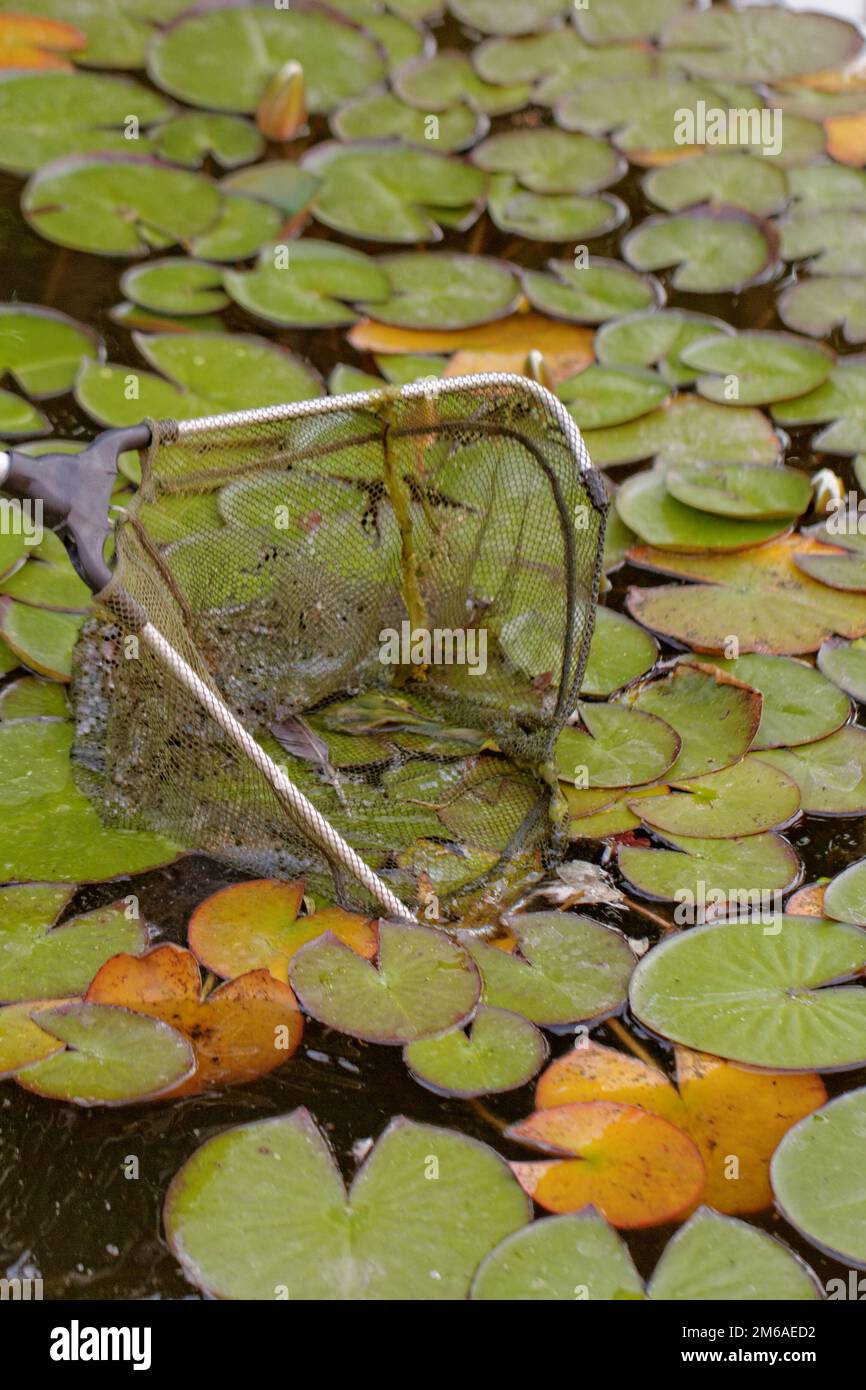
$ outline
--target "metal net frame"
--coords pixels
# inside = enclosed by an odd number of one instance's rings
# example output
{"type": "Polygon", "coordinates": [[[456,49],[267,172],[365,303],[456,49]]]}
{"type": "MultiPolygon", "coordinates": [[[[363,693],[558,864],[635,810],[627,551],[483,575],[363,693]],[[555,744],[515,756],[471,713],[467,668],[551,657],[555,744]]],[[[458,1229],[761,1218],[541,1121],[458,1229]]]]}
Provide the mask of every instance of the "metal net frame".
{"type": "Polygon", "coordinates": [[[553,758],[555,740],[575,706],[591,638],[601,572],[607,494],[568,412],[544,387],[522,376],[486,374],[422,380],[411,385],[186,421],[153,421],[139,491],[117,522],[115,571],[77,648],[74,679],[76,775],[110,824],[153,829],[261,874],[298,877],[346,905],[404,914],[417,903],[425,851],[465,856],[463,881],[446,874],[439,885],[444,912],[531,855],[555,857],[562,829],[553,758]],[[298,749],[298,729],[313,731],[326,760],[298,749]],[[468,810],[477,807],[483,831],[460,831],[468,810]]]}

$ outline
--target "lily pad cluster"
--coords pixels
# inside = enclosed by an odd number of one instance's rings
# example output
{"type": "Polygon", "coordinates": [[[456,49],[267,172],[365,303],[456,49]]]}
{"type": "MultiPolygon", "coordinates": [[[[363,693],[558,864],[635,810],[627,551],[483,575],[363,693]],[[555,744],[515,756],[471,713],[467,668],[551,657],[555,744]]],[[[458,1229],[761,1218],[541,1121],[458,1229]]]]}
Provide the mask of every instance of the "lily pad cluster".
{"type": "MultiPolygon", "coordinates": [[[[183,419],[440,376],[505,371],[529,375],[554,391],[573,417],[611,492],[602,600],[579,694],[548,771],[561,826],[592,880],[546,879],[537,853],[509,866],[504,913],[477,912],[470,887],[495,865],[534,804],[531,783],[483,731],[443,726],[418,693],[354,697],[274,727],[269,748],[370,862],[413,883],[422,902],[465,891],[463,920],[444,931],[433,910],[417,927],[375,920],[308,896],[302,881],[249,880],[212,894],[192,913],[184,946],[161,940],[120,901],[80,911],[74,890],[171,863],[188,849],[149,832],[107,829],[84,790],[65,691],[92,602],[53,530],[0,536],[0,1075],[44,1099],[102,1106],[173,1100],[253,1080],[291,1060],[307,1024],[393,1050],[419,1086],[451,1103],[513,1092],[512,1120],[490,1148],[449,1129],[394,1119],[356,1174],[341,1172],[322,1127],[305,1109],[214,1135],[190,1155],[166,1196],[165,1231],[181,1267],[197,1287],[223,1297],[557,1299],[818,1298],[823,1290],[803,1260],[749,1218],[772,1207],[814,1250],[866,1267],[862,1090],[827,1097],[821,1075],[866,1065],[866,875],[860,861],[797,893],[816,820],[866,815],[866,732],[854,715],[866,684],[866,260],[866,105],[859,30],[828,15],[681,0],[610,0],[583,8],[555,0],[342,0],[317,6],[118,0],[0,0],[0,169],[20,181],[21,233],[51,258],[41,303],[0,304],[0,439],[33,452],[76,452],[87,432],[155,417],[183,419]],[[70,282],[96,274],[112,321],[102,333],[61,312],[70,282]],[[629,1230],[678,1224],[646,1279],[631,1260],[629,1230]],[[355,773],[374,769],[386,807],[371,816],[355,773]]],[[[205,531],[232,561],[231,509],[267,527],[254,482],[148,518],[151,532],[193,583],[205,531]]],[[[362,465],[296,493],[302,517],[322,502],[366,533],[371,572],[380,546],[362,465]]],[[[545,682],[532,638],[537,615],[491,635],[489,662],[545,682]]],[[[114,501],[122,506],[139,480],[137,458],[123,458],[114,501]]],[[[447,471],[420,501],[447,517],[447,471]]],[[[516,536],[523,520],[519,503],[502,521],[516,536]]]]}

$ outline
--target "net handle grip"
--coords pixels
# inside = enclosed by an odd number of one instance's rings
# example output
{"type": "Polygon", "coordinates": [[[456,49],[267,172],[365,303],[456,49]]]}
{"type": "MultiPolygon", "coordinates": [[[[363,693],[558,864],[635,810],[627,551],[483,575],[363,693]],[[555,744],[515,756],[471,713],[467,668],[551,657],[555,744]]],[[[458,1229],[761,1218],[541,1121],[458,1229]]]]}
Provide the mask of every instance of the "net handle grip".
{"type": "Polygon", "coordinates": [[[151,427],[143,423],[132,427],[104,431],[78,454],[49,454],[34,457],[18,451],[0,451],[0,489],[18,499],[38,504],[48,525],[64,527],[67,546],[73,566],[92,592],[99,593],[113,577],[104,556],[106,542],[110,533],[109,510],[117,476],[119,455],[125,451],[146,449],[151,443],[151,427]]]}

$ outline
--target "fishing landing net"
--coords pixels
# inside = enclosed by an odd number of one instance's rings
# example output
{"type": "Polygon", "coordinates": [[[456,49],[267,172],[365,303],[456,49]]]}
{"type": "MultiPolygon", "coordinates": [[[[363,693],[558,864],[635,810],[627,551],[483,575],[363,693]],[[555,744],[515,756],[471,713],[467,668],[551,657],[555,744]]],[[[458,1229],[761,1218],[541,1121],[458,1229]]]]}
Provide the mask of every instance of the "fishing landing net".
{"type": "Polygon", "coordinates": [[[152,829],[262,875],[295,877],[348,907],[416,906],[427,897],[445,920],[519,864],[557,857],[563,829],[552,761],[554,742],[574,707],[591,637],[601,567],[606,497],[571,418],[556,399],[531,380],[504,374],[448,379],[191,421],[153,421],[140,489],[117,521],[114,574],[78,644],[74,679],[76,776],[111,825],[152,829]],[[328,824],[304,819],[268,770],[275,764],[328,824]],[[372,870],[373,893],[340,853],[340,836],[372,870]]]}

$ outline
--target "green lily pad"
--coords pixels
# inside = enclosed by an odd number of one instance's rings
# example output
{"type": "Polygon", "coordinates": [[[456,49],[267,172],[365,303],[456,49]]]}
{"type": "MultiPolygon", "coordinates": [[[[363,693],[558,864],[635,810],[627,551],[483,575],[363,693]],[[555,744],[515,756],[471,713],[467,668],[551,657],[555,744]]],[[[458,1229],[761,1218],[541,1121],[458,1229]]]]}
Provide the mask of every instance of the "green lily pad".
{"type": "Polygon", "coordinates": [[[0,635],[21,662],[36,672],[56,680],[67,681],[71,678],[72,654],[82,622],[82,616],[47,610],[16,601],[10,595],[0,595],[0,635]]]}
{"type": "Polygon", "coordinates": [[[12,651],[0,636],[0,675],[4,676],[17,669],[19,664],[18,657],[12,651]]]}
{"type": "Polygon", "coordinates": [[[0,693],[0,718],[5,721],[39,719],[66,719],[69,712],[62,686],[54,682],[29,676],[23,676],[5,685],[0,693]]]}
{"type": "Polygon", "coordinates": [[[659,410],[622,425],[586,432],[584,441],[596,466],[612,466],[634,462],[657,455],[663,455],[667,463],[693,464],[696,460],[712,458],[717,462],[745,462],[773,464],[781,443],[761,410],[747,407],[725,407],[682,394],[659,410]]]}
{"type": "Polygon", "coordinates": [[[866,993],[857,985],[836,983],[861,973],[866,963],[866,935],[856,927],[805,917],[777,914],[773,920],[735,921],[693,928],[656,946],[641,959],[631,979],[630,1004],[637,1017],[653,1031],[684,1045],[741,1063],[784,1071],[806,1071],[860,1067],[866,1057],[866,993]]]}
{"type": "Polygon", "coordinates": [[[787,1132],[772,1157],[770,1175],[776,1202],[783,1216],[814,1246],[845,1264],[866,1268],[866,1205],[862,1161],[863,1134],[866,1123],[866,1090],[858,1089],[835,1098],[805,1118],[787,1132]]]}
{"type": "Polygon", "coordinates": [[[806,663],[786,657],[752,653],[733,659],[713,656],[713,664],[760,692],[763,699],[760,725],[751,745],[752,750],[782,748],[823,739],[841,727],[850,716],[850,702],[822,674],[806,663]]]}
{"type": "Polygon", "coordinates": [[[648,1286],[648,1297],[657,1301],[811,1301],[822,1298],[821,1287],[813,1271],[785,1245],[766,1232],[744,1222],[721,1214],[708,1207],[701,1207],[672,1239],[666,1247],[648,1286]]]}
{"type": "Polygon", "coordinates": [[[866,860],[858,860],[832,879],[825,889],[822,904],[822,910],[827,917],[861,926],[866,925],[866,860]]]}
{"type": "Polygon", "coordinates": [[[668,675],[645,683],[627,696],[637,710],[661,719],[674,729],[681,741],[679,754],[669,776],[680,780],[692,778],[719,771],[738,761],[751,746],[760,722],[762,701],[757,692],[713,668],[689,660],[679,662],[668,675]]]}
{"type": "Polygon", "coordinates": [[[827,381],[815,389],[796,399],[778,403],[773,408],[773,418],[785,426],[827,424],[812,439],[812,449],[848,455],[858,453],[866,447],[866,357],[857,355],[844,358],[837,363],[827,381]]]}
{"type": "Polygon", "coordinates": [[[155,418],[186,418],[308,399],[321,393],[321,383],[309,365],[275,344],[254,336],[191,333],[187,334],[132,335],[140,354],[165,377],[115,364],[86,366],[76,381],[76,398],[84,410],[101,425],[124,425],[136,423],[144,416],[155,418]],[[137,379],[138,395],[130,399],[128,389],[130,375],[137,379]]]}
{"type": "MultiPolygon", "coordinates": [[[[260,251],[258,267],[251,271],[229,271],[224,274],[225,289],[240,306],[263,319],[283,326],[300,327],[338,326],[355,322],[358,315],[345,303],[360,300],[387,300],[391,284],[385,269],[361,253],[338,243],[305,239],[291,244],[286,264],[277,255],[278,247],[266,246],[260,251]]],[[[377,302],[377,317],[381,307],[377,302]]]]}
{"type": "Polygon", "coordinates": [[[448,0],[448,9],[458,20],[483,33],[501,35],[531,33],[537,28],[542,27],[561,14],[569,7],[563,0],[535,0],[529,5],[523,0],[448,0]]]}
{"type": "Polygon", "coordinates": [[[846,725],[830,736],[815,742],[788,749],[776,748],[762,752],[761,757],[783,771],[800,786],[803,811],[815,815],[863,815],[866,811],[866,730],[858,725],[846,725]]]}
{"type": "Polygon", "coordinates": [[[88,611],[92,604],[91,592],[74,570],[62,542],[50,531],[44,531],[41,543],[30,548],[28,562],[10,576],[0,582],[0,594],[7,594],[22,603],[45,609],[77,613],[88,611]]]}
{"type": "Polygon", "coordinates": [[[419,353],[407,353],[403,354],[380,354],[375,356],[376,366],[386,380],[398,386],[406,385],[421,378],[442,375],[448,363],[448,357],[419,353]]]}
{"type": "Polygon", "coordinates": [[[774,520],[741,520],[735,515],[715,515],[685,504],[669,491],[666,468],[657,467],[642,473],[634,474],[621,485],[615,497],[615,505],[620,518],[642,541],[659,549],[688,553],[710,554],[714,552],[736,551],[763,544],[791,527],[793,517],[774,520]]]}
{"type": "Polygon", "coordinates": [[[143,157],[111,155],[73,155],[41,167],[30,179],[22,194],[22,211],[35,230],[51,241],[76,249],[105,255],[138,256],[193,238],[207,229],[220,213],[221,199],[216,185],[206,177],[143,157]]]}
{"type": "Polygon", "coordinates": [[[70,888],[48,885],[0,887],[0,999],[9,1002],[82,994],[102,964],[112,956],[124,952],[139,955],[148,945],[148,933],[143,923],[127,920],[125,905],[121,902],[77,917],[52,930],[52,926],[71,896],[70,888]]]}
{"type": "Polygon", "coordinates": [[[559,778],[586,787],[615,787],[634,786],[657,780],[677,761],[681,745],[679,736],[671,726],[653,714],[614,704],[595,704],[585,702],[577,706],[583,728],[567,727],[560,734],[555,745],[555,762],[559,778]]]}
{"type": "Polygon", "coordinates": [[[520,82],[534,84],[532,99],[537,104],[552,104],[583,83],[606,77],[618,81],[625,78],[651,75],[658,68],[655,54],[645,46],[620,45],[597,47],[582,40],[574,28],[555,28],[518,37],[494,37],[478,45],[472,53],[473,67],[487,81],[502,85],[520,82]]]}
{"type": "Polygon", "coordinates": [[[391,74],[397,66],[426,51],[427,32],[409,16],[399,16],[396,11],[383,13],[366,0],[339,0],[329,8],[336,9],[364,27],[378,42],[385,54],[391,74]]]}
{"type": "Polygon", "coordinates": [[[470,936],[465,943],[482,976],[482,1003],[518,1013],[541,1026],[557,1028],[611,1014],[621,1006],[635,959],[628,941],[621,933],[586,917],[560,912],[519,913],[508,918],[509,929],[518,941],[517,951],[511,954],[470,936]]]}
{"type": "Polygon", "coordinates": [[[556,242],[595,238],[611,231],[625,221],[627,214],[626,204],[610,195],[584,196],[568,194],[539,194],[523,188],[512,175],[501,174],[492,176],[488,198],[488,211],[495,225],[501,230],[531,239],[556,242]]]}
{"type": "Polygon", "coordinates": [[[104,351],[98,336],[73,319],[57,311],[36,305],[15,303],[0,304],[0,378],[8,372],[24,392],[39,399],[59,395],[69,390],[81,362],[86,359],[99,360],[104,351]]]}
{"type": "Polygon", "coordinates": [[[812,279],[799,280],[787,288],[779,298],[777,305],[779,315],[788,327],[818,338],[827,338],[836,328],[840,328],[847,343],[861,343],[866,341],[866,280],[860,276],[844,276],[818,276],[812,279]]]}
{"type": "Polygon", "coordinates": [[[566,379],[557,385],[556,394],[568,405],[569,412],[582,430],[596,429],[621,424],[645,415],[665,402],[670,394],[670,387],[657,373],[640,368],[626,367],[608,367],[592,364],[576,375],[566,379]]]}
{"type": "Polygon", "coordinates": [[[723,652],[734,635],[741,651],[788,655],[815,651],[834,633],[854,638],[866,634],[866,603],[861,595],[834,590],[811,579],[796,565],[796,557],[808,543],[800,537],[788,537],[743,553],[690,555],[647,548],[631,551],[631,558],[645,568],[671,576],[700,581],[688,586],[672,584],[647,589],[631,588],[626,601],[630,614],[649,628],[701,651],[723,652]]]}
{"type": "Polygon", "coordinates": [[[123,293],[139,304],[160,313],[196,315],[222,309],[229,301],[222,287],[223,272],[220,268],[185,257],[154,261],[128,270],[121,278],[120,286],[123,293]]]}
{"type": "Polygon", "coordinates": [[[517,1013],[480,1006],[468,1034],[457,1028],[437,1038],[409,1043],[404,1052],[404,1060],[415,1079],[438,1094],[466,1097],[509,1091],[524,1085],[540,1070],[547,1056],[547,1046],[543,1036],[531,1022],[517,1013]]]}
{"type": "Polygon", "coordinates": [[[585,1209],[579,1212],[537,1220],[508,1237],[483,1260],[474,1277],[470,1296],[473,1300],[494,1301],[574,1301],[577,1296],[590,1300],[640,1299],[643,1295],[643,1284],[625,1243],[614,1229],[594,1210],[585,1209]]]}
{"type": "Polygon", "coordinates": [[[676,466],[666,470],[665,481],[668,493],[680,503],[718,517],[729,517],[744,520],[791,519],[805,511],[811,498],[812,486],[808,475],[791,468],[743,464],[727,464],[699,463],[692,466],[676,466]]]}
{"type": "Polygon", "coordinates": [[[855,26],[823,14],[792,12],[780,6],[761,6],[754,8],[714,7],[709,11],[683,10],[666,25],[660,39],[662,48],[674,51],[677,63],[698,76],[724,79],[733,70],[742,81],[770,82],[843,65],[860,51],[861,39],[855,26]]]}
{"type": "Polygon", "coordinates": [[[206,231],[190,240],[189,247],[192,253],[202,259],[224,262],[244,260],[254,255],[266,243],[275,239],[279,232],[282,219],[276,207],[256,197],[230,192],[223,197],[217,219],[206,231]]]}
{"type": "Polygon", "coordinates": [[[29,437],[48,434],[51,430],[51,426],[46,416],[34,406],[14,393],[0,389],[0,437],[10,438],[29,437]]]}
{"type": "Polygon", "coordinates": [[[819,208],[805,204],[793,209],[777,222],[782,257],[789,261],[808,261],[804,268],[811,274],[819,276],[860,275],[866,273],[866,212],[847,208],[819,208]]]}
{"type": "MultiPolygon", "coordinates": [[[[718,905],[738,903],[740,894],[745,894],[748,905],[793,886],[801,872],[798,857],[786,840],[771,831],[739,838],[720,839],[664,834],[663,839],[675,848],[661,849],[621,845],[618,851],[618,863],[621,872],[639,893],[649,898],[688,904],[715,898],[718,905]]],[[[706,1051],[719,1051],[707,1046],[706,1051]]],[[[775,1065],[769,1060],[764,1065],[775,1065]]]]}
{"type": "Polygon", "coordinates": [[[0,724],[0,883],[49,880],[54,884],[105,880],[159,866],[176,858],[180,848],[160,836],[136,831],[105,829],[92,803],[72,784],[70,758],[73,729],[69,722],[52,719],[21,719],[0,724]],[[51,836],[46,839],[45,824],[51,824],[51,836]]]}
{"type": "MultiPolygon", "coordinates": [[[[690,80],[681,76],[645,75],[641,72],[631,76],[624,72],[615,74],[616,81],[602,72],[552,89],[546,84],[545,95],[555,102],[556,123],[567,130],[578,130],[598,136],[609,135],[614,145],[638,164],[656,152],[682,157],[683,151],[681,133],[684,117],[691,112],[698,128],[703,110],[755,107],[757,100],[753,89],[723,82],[716,85],[690,80]]],[[[744,146],[749,147],[747,130],[744,146]]]]}
{"type": "Polygon", "coordinates": [[[4,761],[2,783],[0,787],[0,804],[7,807],[20,806],[34,797],[65,789],[70,783],[69,757],[73,731],[68,723],[47,725],[41,722],[28,721],[26,725],[6,723],[0,729],[0,747],[3,751],[4,761]]]}
{"type": "Polygon", "coordinates": [[[389,1125],[347,1191],[327,1139],[306,1110],[223,1131],[198,1148],[174,1178],[165,1201],[165,1222],[169,1243],[191,1282],[221,1298],[358,1301],[465,1299],[476,1265],[496,1243],[529,1220],[532,1206],[502,1158],[486,1145],[448,1130],[397,1119],[389,1125]]]}
{"type": "Polygon", "coordinates": [[[5,525],[0,532],[0,576],[5,576],[15,572],[28,553],[27,539],[24,534],[23,527],[16,530],[5,525]]]}
{"type": "Polygon", "coordinates": [[[343,145],[335,141],[316,145],[304,156],[302,169],[322,180],[313,203],[313,213],[320,222],[344,233],[367,239],[409,243],[440,240],[442,235],[438,222],[455,220],[458,228],[473,221],[487,182],[482,172],[443,154],[406,148],[398,142],[372,141],[343,145]]]}
{"type": "Polygon", "coordinates": [[[605,698],[649,670],[655,663],[659,650],[658,645],[651,635],[616,610],[601,607],[596,612],[595,627],[580,692],[584,696],[605,698]]]}
{"type": "Polygon", "coordinates": [[[408,253],[380,258],[378,265],[390,286],[371,303],[360,304],[362,310],[375,316],[377,321],[401,327],[433,330],[462,329],[489,322],[512,312],[520,297],[520,283],[507,264],[487,257],[449,252],[421,255],[408,253]]]}
{"type": "Polygon", "coordinates": [[[583,9],[575,9],[573,19],[581,35],[588,41],[599,45],[641,39],[655,39],[664,28],[665,24],[679,14],[685,7],[688,0],[606,0],[605,5],[596,10],[589,6],[583,9]]]}
{"type": "Polygon", "coordinates": [[[308,207],[319,184],[319,180],[293,163],[281,160],[257,163],[229,174],[220,181],[220,191],[241,193],[258,198],[277,207],[289,217],[294,218],[308,207]]]}
{"type": "MultiPolygon", "coordinates": [[[[788,170],[788,180],[792,198],[799,204],[811,204],[814,211],[834,207],[841,209],[852,209],[866,206],[866,175],[861,171],[838,164],[825,163],[796,166],[788,170]]],[[[799,88],[801,95],[808,91],[804,88],[799,88]]]]}
{"type": "Polygon", "coordinates": [[[771,225],[738,208],[694,208],[678,215],[648,218],[625,237],[622,246],[623,256],[636,270],[644,271],[676,266],[670,282],[677,290],[701,293],[735,292],[768,278],[775,266],[778,249],[777,238],[771,225]]]}
{"type": "Polygon", "coordinates": [[[619,262],[592,256],[585,267],[575,267],[569,261],[553,260],[548,262],[552,275],[530,270],[523,273],[523,288],[531,304],[544,313],[573,322],[592,324],[602,323],[629,313],[645,310],[659,302],[662,292],[654,277],[640,276],[619,262]]]}
{"type": "Polygon", "coordinates": [[[254,112],[270,79],[292,58],[303,67],[307,108],[314,114],[326,113],[383,79],[386,68],[377,45],[369,34],[324,12],[239,7],[209,9],[188,14],[156,37],[148,50],[148,73],[156,86],[191,105],[222,111],[254,112]]]}
{"type": "Polygon", "coordinates": [[[866,701],[866,641],[860,638],[850,643],[838,638],[830,638],[820,648],[817,659],[820,671],[838,687],[859,701],[866,701]]]}
{"type": "Polygon", "coordinates": [[[437,114],[433,125],[428,113],[417,109],[390,92],[374,92],[347,103],[332,114],[330,121],[331,132],[340,140],[396,139],[427,149],[431,144],[442,153],[452,153],[472,146],[487,127],[487,120],[465,105],[459,103],[437,114]]]}
{"type": "Polygon", "coordinates": [[[681,354],[686,365],[699,373],[695,387],[702,396],[720,403],[759,405],[787,399],[815,390],[827,379],[834,365],[833,355],[825,348],[789,334],[756,331],[741,331],[735,337],[721,336],[692,343],[681,354]]]}
{"type": "Polygon", "coordinates": [[[830,588],[851,592],[866,592],[866,556],[855,553],[847,548],[838,550],[825,548],[797,556],[797,565],[802,571],[830,588]]]}
{"type": "Polygon", "coordinates": [[[424,54],[410,59],[391,73],[391,84],[396,95],[408,105],[426,113],[446,112],[460,101],[477,113],[496,116],[520,110],[526,105],[531,91],[527,85],[505,86],[485,82],[473,68],[468,54],[455,50],[441,50],[431,55],[424,54]]]}
{"type": "Polygon", "coordinates": [[[233,169],[258,159],[265,149],[264,138],[252,123],[238,116],[201,111],[179,115],[159,127],[154,133],[155,148],[158,155],[169,162],[191,168],[200,168],[208,157],[214,158],[223,168],[233,169]]]}
{"type": "Polygon", "coordinates": [[[226,332],[226,327],[219,314],[199,314],[195,316],[175,315],[149,310],[140,305],[127,301],[123,301],[109,309],[109,317],[115,323],[131,332],[136,330],[150,332],[226,332]]]}
{"type": "Polygon", "coordinates": [[[38,1012],[33,1018],[40,1028],[68,1044],[67,1049],[17,1072],[15,1080],[25,1089],[43,1096],[86,1106],[126,1104],[155,1097],[179,1084],[195,1071],[195,1054],[189,1039],[165,1023],[127,1009],[78,1001],[38,1012]]]}
{"type": "Polygon", "coordinates": [[[655,366],[672,385],[689,385],[697,379],[698,373],[684,365],[681,354],[688,345],[714,334],[734,334],[735,330],[723,320],[679,309],[655,311],[648,310],[631,314],[603,327],[596,336],[595,348],[598,361],[608,365],[655,366]]]}
{"type": "Polygon", "coordinates": [[[465,951],[443,934],[426,928],[382,922],[379,929],[379,954],[374,964],[365,960],[330,934],[303,947],[293,958],[289,978],[305,1012],[336,1029],[375,1043],[403,1044],[430,1037],[462,1025],[471,1017],[479,998],[479,977],[465,951]]]}
{"type": "Polygon", "coordinates": [[[621,179],[627,164],[604,140],[549,127],[508,130],[491,136],[473,150],[472,162],[489,173],[511,174],[524,188],[539,194],[591,194],[621,179]]]}
{"type": "Polygon", "coordinates": [[[781,771],[754,757],[746,757],[726,768],[685,782],[668,776],[672,788],[665,794],[627,802],[628,808],[646,824],[661,833],[708,839],[741,837],[763,832],[785,824],[797,814],[800,806],[800,792],[796,784],[781,771]]]}
{"type": "Polygon", "coordinates": [[[15,174],[27,174],[55,159],[72,154],[107,152],[122,154],[149,151],[153,141],[143,130],[171,114],[171,105],[154,92],[128,80],[105,75],[59,72],[5,72],[0,77],[0,167],[15,174]],[[125,124],[132,113],[140,125],[138,139],[127,138],[125,124]]]}
{"type": "Polygon", "coordinates": [[[651,170],[643,179],[643,191],[650,200],[668,212],[674,213],[707,203],[713,203],[742,208],[757,217],[767,217],[784,209],[789,201],[788,183],[785,173],[760,155],[718,153],[709,151],[651,170]]]}

